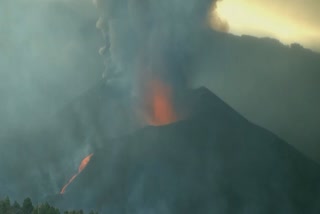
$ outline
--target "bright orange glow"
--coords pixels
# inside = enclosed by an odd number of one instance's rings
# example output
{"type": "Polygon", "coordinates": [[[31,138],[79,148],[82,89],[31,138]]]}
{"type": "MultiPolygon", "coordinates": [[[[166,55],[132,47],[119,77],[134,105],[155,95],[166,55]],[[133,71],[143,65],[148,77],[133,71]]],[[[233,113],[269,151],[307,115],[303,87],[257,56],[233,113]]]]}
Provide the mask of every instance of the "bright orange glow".
{"type": "Polygon", "coordinates": [[[73,175],[69,181],[68,182],[68,183],[64,185],[60,192],[60,194],[64,194],[66,189],[78,175],[80,173],[76,173],[78,174],[73,175]]]}
{"type": "Polygon", "coordinates": [[[147,113],[147,121],[150,125],[154,125],[156,126],[168,124],[176,121],[178,119],[174,110],[174,106],[172,100],[172,92],[170,87],[163,82],[159,80],[153,80],[148,83],[150,84],[149,85],[146,100],[148,108],[147,113]]]}
{"type": "Polygon", "coordinates": [[[87,156],[82,160],[78,169],[78,172],[70,178],[70,179],[67,184],[64,185],[60,192],[60,194],[64,194],[66,189],[73,181],[83,170],[86,167],[90,160],[93,155],[93,153],[87,156]]]}
{"type": "Polygon", "coordinates": [[[319,22],[306,17],[308,11],[300,9],[303,7],[304,2],[302,1],[300,7],[294,6],[298,1],[293,2],[288,1],[288,4],[281,3],[281,1],[275,2],[271,1],[251,0],[250,1],[244,0],[222,0],[218,5],[217,11],[220,17],[228,22],[231,33],[238,35],[246,34],[261,37],[270,37],[275,38],[286,44],[289,44],[297,42],[308,48],[314,49],[318,49],[320,44],[319,40],[320,36],[320,29],[318,25],[319,22]]]}
{"type": "Polygon", "coordinates": [[[85,167],[86,167],[90,160],[93,155],[93,153],[89,155],[82,160],[80,165],[78,169],[79,174],[85,167]]]}

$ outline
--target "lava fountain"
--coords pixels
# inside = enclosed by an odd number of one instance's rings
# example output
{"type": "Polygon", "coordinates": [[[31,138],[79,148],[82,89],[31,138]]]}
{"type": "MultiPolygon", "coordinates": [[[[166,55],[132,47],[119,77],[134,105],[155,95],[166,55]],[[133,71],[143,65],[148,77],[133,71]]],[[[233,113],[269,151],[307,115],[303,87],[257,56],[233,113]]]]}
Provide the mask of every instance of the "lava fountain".
{"type": "Polygon", "coordinates": [[[148,82],[147,90],[145,93],[145,106],[146,108],[144,113],[146,120],[149,125],[159,126],[168,124],[176,121],[177,117],[173,103],[172,93],[172,89],[169,85],[158,79],[148,82]]]}
{"type": "MultiPolygon", "coordinates": [[[[143,82],[140,86],[141,86],[140,90],[142,97],[142,102],[140,99],[139,109],[140,113],[142,110],[142,119],[144,122],[144,124],[155,126],[160,126],[169,124],[175,122],[180,119],[180,118],[176,112],[174,103],[174,94],[173,87],[167,82],[159,78],[151,77],[153,78],[147,78],[147,81],[143,82]]],[[[94,153],[91,153],[82,160],[78,168],[78,172],[72,176],[69,180],[63,187],[60,192],[60,194],[64,194],[67,188],[85,168],[89,162],[94,153]]],[[[143,77],[148,76],[147,74],[143,77]]]]}

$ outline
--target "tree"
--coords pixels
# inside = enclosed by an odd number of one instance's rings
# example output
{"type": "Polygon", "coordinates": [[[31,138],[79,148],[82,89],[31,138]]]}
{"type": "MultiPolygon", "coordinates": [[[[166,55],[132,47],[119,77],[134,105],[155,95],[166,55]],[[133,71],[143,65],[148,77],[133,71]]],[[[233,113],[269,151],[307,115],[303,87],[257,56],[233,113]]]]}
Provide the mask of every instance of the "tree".
{"type": "Polygon", "coordinates": [[[30,198],[29,197],[27,198],[23,201],[22,209],[25,213],[26,214],[32,214],[32,212],[34,208],[34,207],[30,198]]]}
{"type": "Polygon", "coordinates": [[[55,208],[54,207],[49,205],[48,203],[43,203],[45,204],[42,204],[38,206],[34,209],[34,213],[32,214],[60,214],[60,213],[59,209],[55,208]]]}
{"type": "Polygon", "coordinates": [[[4,198],[6,199],[0,201],[0,213],[7,213],[10,209],[10,201],[8,197],[4,198]]]}
{"type": "MultiPolygon", "coordinates": [[[[22,208],[20,205],[16,200],[11,206],[10,200],[7,196],[4,200],[0,200],[0,214],[60,214],[60,210],[59,209],[52,206],[47,203],[41,204],[34,206],[30,198],[26,198],[23,202],[22,208]]],[[[83,210],[73,210],[71,211],[65,211],[64,214],[84,214],[83,210]]],[[[99,213],[95,212],[92,211],[88,214],[97,214],[99,213]]]]}
{"type": "Polygon", "coordinates": [[[16,201],[14,201],[13,206],[13,208],[17,209],[21,209],[21,208],[20,204],[16,201]]]}

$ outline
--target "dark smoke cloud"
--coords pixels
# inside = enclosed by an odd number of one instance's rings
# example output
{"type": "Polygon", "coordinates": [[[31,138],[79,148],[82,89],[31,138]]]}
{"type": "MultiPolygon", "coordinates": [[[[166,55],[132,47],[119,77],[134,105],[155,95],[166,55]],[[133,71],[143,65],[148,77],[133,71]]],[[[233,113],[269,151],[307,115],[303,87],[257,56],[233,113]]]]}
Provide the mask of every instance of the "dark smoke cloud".
{"type": "Polygon", "coordinates": [[[141,75],[145,75],[146,70],[168,78],[176,84],[176,80],[184,85],[188,79],[190,74],[197,69],[192,66],[195,59],[194,51],[198,48],[205,45],[201,38],[203,34],[207,34],[211,27],[224,32],[228,29],[227,24],[220,19],[215,12],[216,6],[216,1],[208,0],[203,0],[199,1],[191,0],[184,1],[178,0],[166,0],[162,1],[150,0],[143,1],[135,0],[128,1],[126,0],[117,1],[109,0],[96,0],[95,2],[100,14],[100,18],[97,23],[97,27],[101,30],[106,42],[105,47],[101,48],[100,53],[105,56],[105,63],[107,67],[105,72],[106,80],[119,86],[121,83],[130,87],[135,84],[141,83],[141,75]]]}

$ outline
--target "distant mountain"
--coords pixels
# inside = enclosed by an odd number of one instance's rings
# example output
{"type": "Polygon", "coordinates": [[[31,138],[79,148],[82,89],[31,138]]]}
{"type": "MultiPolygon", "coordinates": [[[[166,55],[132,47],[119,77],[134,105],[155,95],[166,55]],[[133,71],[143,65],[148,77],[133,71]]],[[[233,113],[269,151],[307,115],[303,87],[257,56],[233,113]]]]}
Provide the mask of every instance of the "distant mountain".
{"type": "Polygon", "coordinates": [[[194,87],[205,86],[220,97],[227,103],[251,121],[275,133],[306,154],[319,162],[320,160],[320,132],[317,130],[320,125],[320,101],[319,97],[320,85],[320,53],[304,48],[297,44],[285,45],[275,39],[269,38],[257,38],[249,35],[239,36],[228,34],[213,32],[203,37],[205,44],[195,55],[198,56],[200,65],[194,75],[194,87]]]}
{"type": "Polygon", "coordinates": [[[307,158],[285,142],[270,132],[251,123],[216,96],[204,87],[191,92],[189,99],[192,115],[185,120],[163,126],[144,128],[126,136],[107,142],[95,150],[94,155],[88,165],[75,181],[70,185],[60,204],[68,207],[90,208],[97,208],[104,213],[182,213],[233,213],[320,213],[320,166],[307,158]]]}

